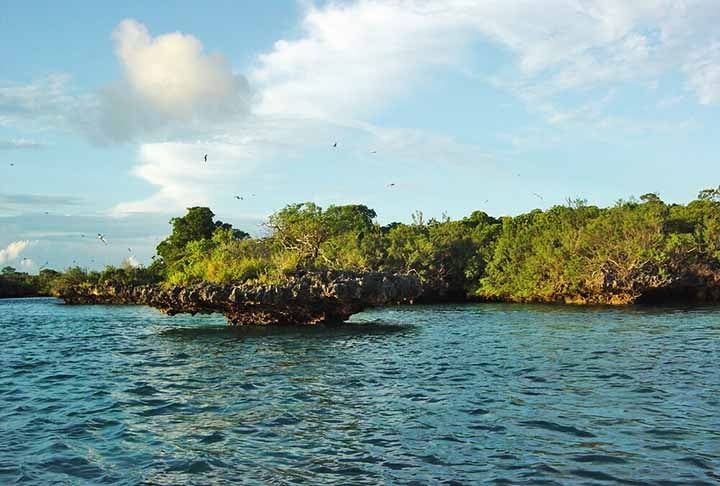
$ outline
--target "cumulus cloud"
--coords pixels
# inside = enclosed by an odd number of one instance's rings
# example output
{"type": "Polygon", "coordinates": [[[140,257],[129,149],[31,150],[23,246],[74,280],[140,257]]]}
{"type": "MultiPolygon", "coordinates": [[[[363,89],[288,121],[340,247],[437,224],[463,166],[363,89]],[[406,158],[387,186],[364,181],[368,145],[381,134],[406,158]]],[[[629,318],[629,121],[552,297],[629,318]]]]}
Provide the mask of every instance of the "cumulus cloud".
{"type": "Polygon", "coordinates": [[[0,265],[10,261],[14,260],[32,243],[28,240],[22,240],[20,241],[14,241],[7,245],[4,249],[0,249],[0,265]]]}
{"type": "Polygon", "coordinates": [[[194,36],[177,32],[153,37],[145,25],[131,19],[126,19],[120,23],[112,33],[116,55],[123,69],[124,78],[102,88],[93,104],[98,117],[94,137],[107,141],[127,141],[141,133],[145,134],[165,128],[177,129],[180,122],[187,128],[188,124],[197,128],[209,122],[217,122],[244,115],[248,112],[251,94],[247,80],[242,76],[234,74],[228,60],[219,53],[205,53],[201,42],[194,36]]]}
{"type": "Polygon", "coordinates": [[[173,117],[190,117],[196,114],[212,116],[238,112],[246,107],[247,84],[245,80],[234,75],[228,61],[220,54],[205,54],[201,42],[193,36],[180,33],[171,33],[152,38],[145,26],[133,20],[123,20],[113,32],[117,55],[125,70],[128,83],[138,94],[160,112],[173,117]]]}

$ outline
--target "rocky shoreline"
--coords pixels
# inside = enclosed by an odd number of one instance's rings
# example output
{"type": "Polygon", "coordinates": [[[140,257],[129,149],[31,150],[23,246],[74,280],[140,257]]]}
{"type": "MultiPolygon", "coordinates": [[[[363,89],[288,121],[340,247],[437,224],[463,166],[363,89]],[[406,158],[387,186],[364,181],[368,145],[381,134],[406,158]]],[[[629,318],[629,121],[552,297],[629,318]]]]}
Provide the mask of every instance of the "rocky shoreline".
{"type": "Polygon", "coordinates": [[[65,290],[59,297],[71,305],[95,304],[146,305],[153,307],[168,315],[183,313],[196,314],[223,313],[231,325],[268,325],[273,324],[302,325],[342,323],[352,315],[372,306],[412,303],[423,293],[420,280],[415,275],[399,275],[376,272],[361,273],[341,272],[323,272],[319,273],[302,273],[292,276],[282,285],[232,285],[202,284],[188,287],[152,285],[138,286],[125,286],[116,284],[98,285],[78,285],[65,290]]]}
{"type": "Polygon", "coordinates": [[[665,282],[661,285],[647,285],[629,291],[608,285],[592,295],[558,295],[547,298],[507,299],[452,295],[422,283],[416,275],[389,274],[378,272],[359,273],[338,271],[318,272],[301,272],[288,278],[283,285],[226,285],[206,283],[188,287],[155,285],[134,286],[111,283],[100,285],[81,284],[65,289],[60,297],[69,305],[106,304],[129,305],[147,305],[169,315],[184,313],[195,314],[223,313],[231,325],[304,325],[341,323],[352,315],[370,307],[399,304],[453,302],[486,302],[572,304],[576,305],[687,304],[720,303],[720,277],[714,272],[699,272],[695,269],[680,278],[665,282]]]}

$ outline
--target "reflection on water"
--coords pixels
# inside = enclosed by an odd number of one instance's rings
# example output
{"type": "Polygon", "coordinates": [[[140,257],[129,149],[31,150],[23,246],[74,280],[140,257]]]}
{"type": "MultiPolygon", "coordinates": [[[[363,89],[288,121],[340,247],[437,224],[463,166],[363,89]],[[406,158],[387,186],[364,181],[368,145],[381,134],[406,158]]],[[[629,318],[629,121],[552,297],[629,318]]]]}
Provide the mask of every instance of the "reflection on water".
{"type": "Polygon", "coordinates": [[[715,308],[595,308],[496,304],[378,309],[358,315],[346,326],[294,328],[227,328],[221,316],[164,316],[144,307],[74,307],[59,305],[53,299],[0,300],[0,484],[26,483],[43,484],[423,484],[718,484],[720,480],[720,316],[715,308]]]}
{"type": "Polygon", "coordinates": [[[382,335],[411,332],[417,327],[411,324],[387,323],[380,320],[362,323],[352,322],[340,325],[322,325],[298,327],[294,326],[240,326],[236,327],[225,325],[215,325],[198,327],[170,328],[163,330],[160,334],[164,336],[193,339],[217,337],[221,339],[235,339],[262,337],[288,337],[326,339],[359,335],[382,335]]]}

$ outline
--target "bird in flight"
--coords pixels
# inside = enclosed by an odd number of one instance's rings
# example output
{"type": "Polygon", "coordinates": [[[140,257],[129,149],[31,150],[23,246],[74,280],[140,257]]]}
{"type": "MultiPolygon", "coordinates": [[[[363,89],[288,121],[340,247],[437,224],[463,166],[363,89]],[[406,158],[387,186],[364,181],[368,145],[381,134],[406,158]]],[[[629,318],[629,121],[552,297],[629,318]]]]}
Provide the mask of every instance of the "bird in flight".
{"type": "Polygon", "coordinates": [[[337,142],[335,142],[332,147],[335,148],[337,147],[337,142]]]}
{"type": "Polygon", "coordinates": [[[543,200],[543,198],[540,194],[536,193],[531,193],[535,196],[542,200],[543,200]]]}
{"type": "Polygon", "coordinates": [[[204,162],[207,162],[208,155],[206,153],[204,156],[204,162]]]}
{"type": "Polygon", "coordinates": [[[371,154],[376,154],[377,152],[377,150],[373,150],[372,149],[371,154]]]}
{"type": "Polygon", "coordinates": [[[132,249],[130,248],[128,248],[128,252],[132,253],[132,249]]]}
{"type": "Polygon", "coordinates": [[[14,163],[10,163],[10,166],[13,167],[14,165],[14,163]]]}
{"type": "Polygon", "coordinates": [[[387,184],[387,187],[395,187],[396,185],[396,183],[391,183],[387,184]]]}
{"type": "Polygon", "coordinates": [[[244,200],[244,197],[237,195],[233,197],[236,199],[239,200],[244,200]]]}
{"type": "Polygon", "coordinates": [[[103,244],[108,245],[107,241],[105,240],[105,236],[99,233],[98,232],[97,239],[100,240],[103,244]]]}

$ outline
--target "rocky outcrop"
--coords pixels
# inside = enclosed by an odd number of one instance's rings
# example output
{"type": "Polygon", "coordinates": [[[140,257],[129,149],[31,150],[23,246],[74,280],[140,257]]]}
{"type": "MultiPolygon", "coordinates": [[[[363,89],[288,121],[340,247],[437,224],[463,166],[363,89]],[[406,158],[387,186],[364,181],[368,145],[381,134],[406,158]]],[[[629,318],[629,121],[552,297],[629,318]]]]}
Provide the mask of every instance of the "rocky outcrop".
{"type": "Polygon", "coordinates": [[[136,304],[152,306],[169,315],[181,313],[223,313],[232,325],[258,324],[262,325],[275,324],[304,325],[322,323],[339,323],[368,307],[394,304],[411,303],[421,295],[422,287],[418,277],[411,275],[398,275],[378,273],[323,272],[319,273],[300,273],[290,277],[281,285],[233,285],[203,284],[188,287],[138,286],[126,286],[110,284],[100,286],[80,285],[66,289],[60,297],[68,304],[136,304]]]}
{"type": "Polygon", "coordinates": [[[561,293],[538,295],[530,295],[519,298],[502,295],[480,295],[481,300],[496,302],[564,304],[585,305],[635,305],[696,304],[720,304],[720,268],[699,264],[694,264],[674,269],[661,278],[657,276],[635,276],[632,280],[619,282],[611,278],[604,278],[580,293],[561,293]]]}
{"type": "Polygon", "coordinates": [[[672,303],[701,304],[720,303],[720,269],[701,264],[696,264],[685,267],[682,271],[672,272],[673,277],[669,278],[663,285],[645,288],[635,299],[633,303],[642,304],[661,304],[672,303]]]}

